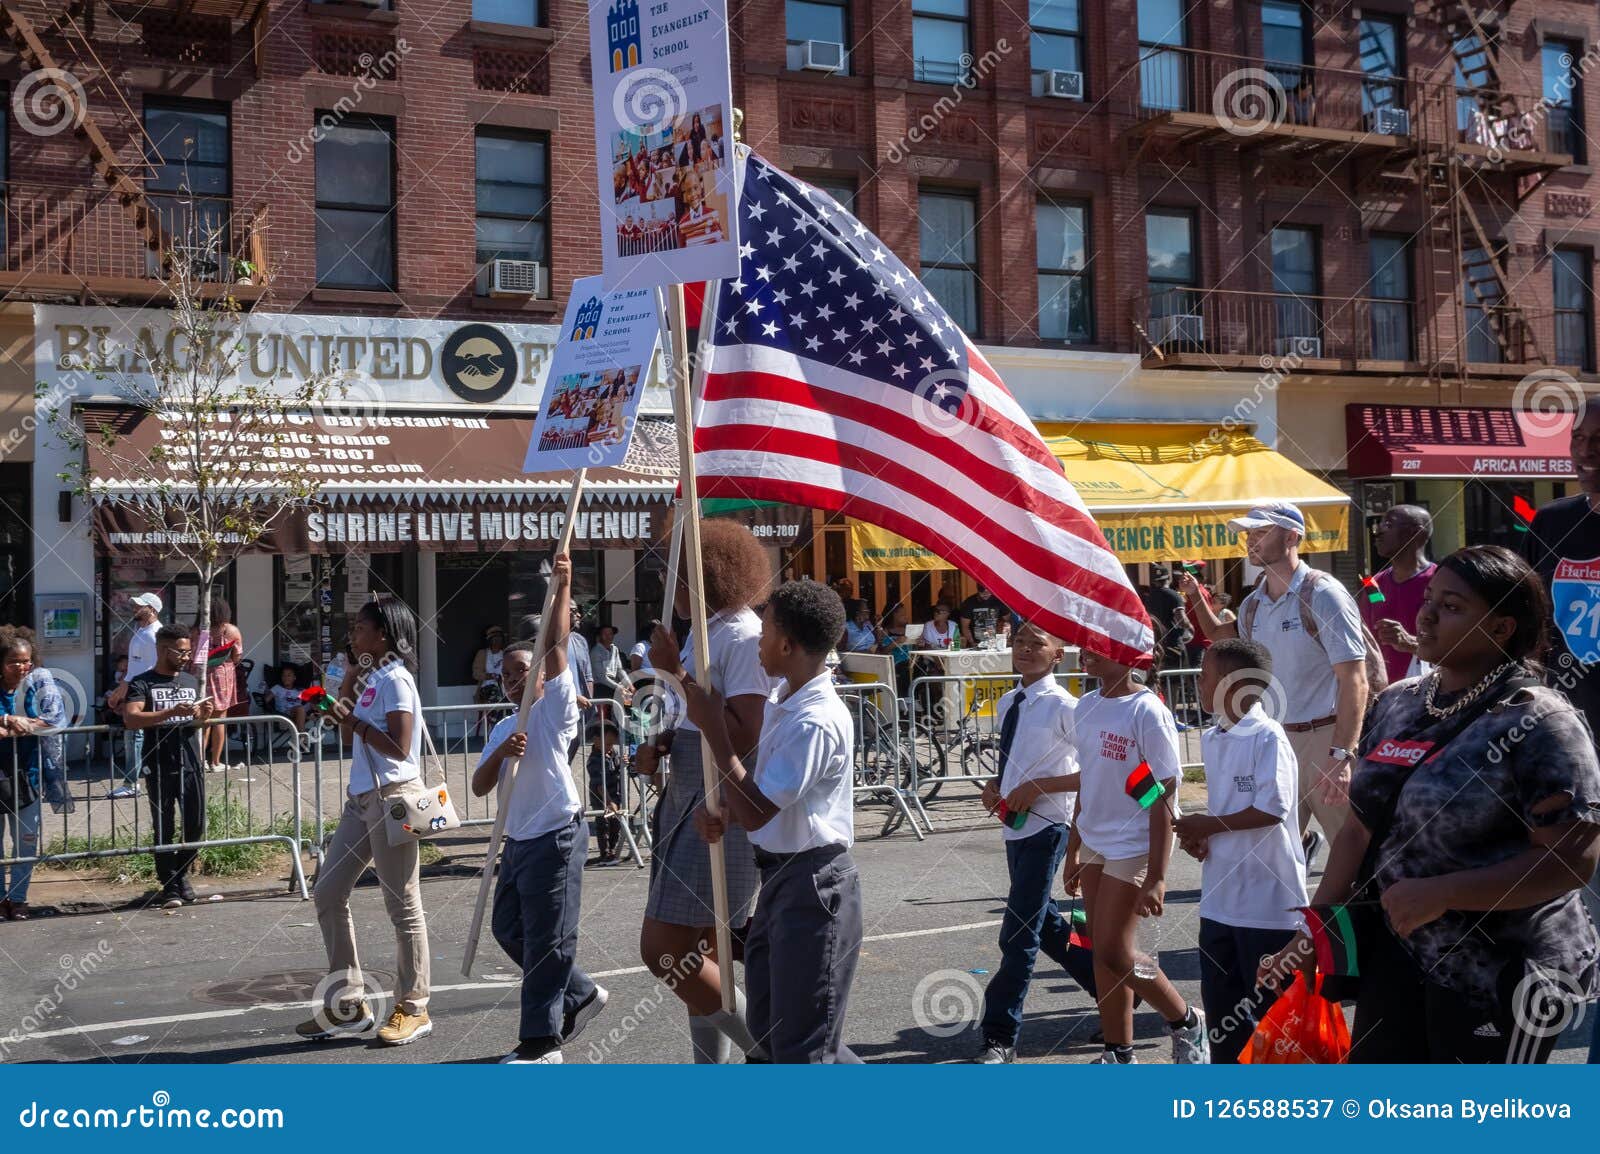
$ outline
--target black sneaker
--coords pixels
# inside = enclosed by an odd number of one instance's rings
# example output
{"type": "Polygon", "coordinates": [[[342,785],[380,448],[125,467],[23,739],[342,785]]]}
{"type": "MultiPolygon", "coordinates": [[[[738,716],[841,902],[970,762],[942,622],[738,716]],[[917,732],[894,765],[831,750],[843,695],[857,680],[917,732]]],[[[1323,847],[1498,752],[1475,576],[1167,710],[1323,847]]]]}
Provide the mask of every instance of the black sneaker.
{"type": "Polygon", "coordinates": [[[179,880],[175,888],[178,895],[184,902],[193,904],[199,901],[198,896],[186,876],[179,880]]]}
{"type": "Polygon", "coordinates": [[[562,1044],[574,1040],[586,1026],[606,1005],[609,997],[608,992],[605,988],[597,985],[593,993],[571,1013],[564,1015],[561,1038],[562,1044]]]}
{"type": "Polygon", "coordinates": [[[1315,830],[1309,830],[1302,841],[1307,873],[1312,871],[1316,858],[1323,844],[1323,837],[1315,830]]]}
{"type": "Polygon", "coordinates": [[[986,1039],[978,1055],[974,1060],[975,1064],[1011,1064],[1015,1062],[1016,1056],[1015,1048],[991,1039],[986,1039]]]}

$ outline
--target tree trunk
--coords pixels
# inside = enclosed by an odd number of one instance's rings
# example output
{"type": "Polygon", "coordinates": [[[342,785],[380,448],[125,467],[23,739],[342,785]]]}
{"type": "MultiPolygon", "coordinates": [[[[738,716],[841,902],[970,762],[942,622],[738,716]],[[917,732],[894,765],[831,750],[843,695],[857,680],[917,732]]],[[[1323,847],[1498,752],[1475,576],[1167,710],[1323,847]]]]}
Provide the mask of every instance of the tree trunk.
{"type": "Polygon", "coordinates": [[[212,584],[215,578],[215,566],[203,563],[197,570],[200,587],[196,634],[193,644],[193,657],[200,686],[201,697],[206,695],[207,662],[210,648],[210,605],[212,584]]]}

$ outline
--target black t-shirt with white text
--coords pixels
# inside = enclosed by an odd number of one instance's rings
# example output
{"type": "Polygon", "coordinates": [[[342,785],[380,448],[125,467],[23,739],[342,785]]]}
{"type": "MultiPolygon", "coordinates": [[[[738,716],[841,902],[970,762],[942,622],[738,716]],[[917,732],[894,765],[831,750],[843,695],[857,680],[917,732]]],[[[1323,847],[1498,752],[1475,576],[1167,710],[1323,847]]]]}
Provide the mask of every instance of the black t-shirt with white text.
{"type": "MultiPolygon", "coordinates": [[[[143,771],[148,774],[177,772],[187,768],[199,769],[199,760],[192,717],[171,718],[158,725],[143,730],[143,771]]],[[[160,712],[179,704],[198,702],[200,695],[199,681],[191,673],[164,674],[151,670],[130,681],[128,699],[139,702],[146,713],[160,712]]]]}
{"type": "Polygon", "coordinates": [[[1561,690],[1586,717],[1592,730],[1600,726],[1600,514],[1591,510],[1587,495],[1580,494],[1551,502],[1537,512],[1524,539],[1523,555],[1544,581],[1551,595],[1555,635],[1560,641],[1547,660],[1552,685],[1561,690]]]}

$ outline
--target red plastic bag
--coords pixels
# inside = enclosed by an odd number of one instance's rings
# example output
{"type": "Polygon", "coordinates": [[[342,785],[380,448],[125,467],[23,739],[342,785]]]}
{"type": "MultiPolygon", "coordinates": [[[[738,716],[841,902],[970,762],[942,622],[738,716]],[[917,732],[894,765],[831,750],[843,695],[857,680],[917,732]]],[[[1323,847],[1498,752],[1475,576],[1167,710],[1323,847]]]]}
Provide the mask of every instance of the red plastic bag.
{"type": "Polygon", "coordinates": [[[1297,972],[1292,986],[1269,1007],[1238,1059],[1241,1064],[1336,1064],[1345,1062],[1350,1050],[1350,1035],[1340,1006],[1320,996],[1321,974],[1317,978],[1316,988],[1308,986],[1304,972],[1297,972]]]}

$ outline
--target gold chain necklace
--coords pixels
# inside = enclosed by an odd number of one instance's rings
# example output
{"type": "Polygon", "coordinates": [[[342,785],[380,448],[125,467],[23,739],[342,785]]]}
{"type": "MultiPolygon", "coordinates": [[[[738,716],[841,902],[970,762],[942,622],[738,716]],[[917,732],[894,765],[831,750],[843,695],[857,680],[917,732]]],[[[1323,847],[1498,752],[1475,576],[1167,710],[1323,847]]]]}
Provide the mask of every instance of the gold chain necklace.
{"type": "Polygon", "coordinates": [[[1444,708],[1436,707],[1434,703],[1439,686],[1439,675],[1437,671],[1430,673],[1426,679],[1423,705],[1427,714],[1437,720],[1442,720],[1454,715],[1476,699],[1506,672],[1518,664],[1514,661],[1508,661],[1490,672],[1455,702],[1444,708]]]}

